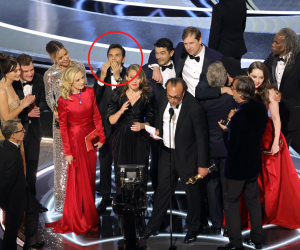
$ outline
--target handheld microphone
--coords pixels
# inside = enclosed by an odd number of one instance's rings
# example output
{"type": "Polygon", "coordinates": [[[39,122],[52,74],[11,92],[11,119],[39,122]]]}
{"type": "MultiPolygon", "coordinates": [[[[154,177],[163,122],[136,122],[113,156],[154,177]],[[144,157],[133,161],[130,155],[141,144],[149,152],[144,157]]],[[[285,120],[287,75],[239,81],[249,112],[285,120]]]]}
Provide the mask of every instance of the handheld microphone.
{"type": "Polygon", "coordinates": [[[170,118],[170,122],[174,114],[174,110],[171,106],[169,110],[170,118]]]}

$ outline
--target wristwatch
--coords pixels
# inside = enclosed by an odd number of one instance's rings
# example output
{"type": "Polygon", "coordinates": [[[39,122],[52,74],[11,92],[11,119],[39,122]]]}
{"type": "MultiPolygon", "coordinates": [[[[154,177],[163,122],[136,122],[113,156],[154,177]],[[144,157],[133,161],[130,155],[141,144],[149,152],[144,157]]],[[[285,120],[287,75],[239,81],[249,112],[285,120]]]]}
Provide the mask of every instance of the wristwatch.
{"type": "Polygon", "coordinates": [[[122,80],[123,80],[120,76],[116,81],[118,84],[122,82],[122,80]]]}

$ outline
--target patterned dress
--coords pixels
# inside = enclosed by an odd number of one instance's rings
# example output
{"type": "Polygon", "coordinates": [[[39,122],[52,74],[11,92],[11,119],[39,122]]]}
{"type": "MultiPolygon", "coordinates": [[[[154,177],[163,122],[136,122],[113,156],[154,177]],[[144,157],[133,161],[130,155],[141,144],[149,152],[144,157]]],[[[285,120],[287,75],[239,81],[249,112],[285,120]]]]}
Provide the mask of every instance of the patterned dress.
{"type": "MultiPolygon", "coordinates": [[[[65,159],[64,151],[61,138],[60,129],[56,127],[55,123],[55,119],[53,119],[53,140],[54,174],[54,203],[55,211],[61,213],[63,212],[64,204],[66,183],[68,170],[68,163],[65,159]]],[[[44,73],[44,82],[45,86],[46,102],[53,112],[53,104],[57,105],[57,101],[61,95],[60,89],[59,88],[61,84],[61,79],[64,69],[60,69],[55,63],[44,73]]],[[[71,65],[75,65],[81,69],[85,77],[86,75],[85,68],[83,64],[74,60],[71,60],[71,65]]]]}

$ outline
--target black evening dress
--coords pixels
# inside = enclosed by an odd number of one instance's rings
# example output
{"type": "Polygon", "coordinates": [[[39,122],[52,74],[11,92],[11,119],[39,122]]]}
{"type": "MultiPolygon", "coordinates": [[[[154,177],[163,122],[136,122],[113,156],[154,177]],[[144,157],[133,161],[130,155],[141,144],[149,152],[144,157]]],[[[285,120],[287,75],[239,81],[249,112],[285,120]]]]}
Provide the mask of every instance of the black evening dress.
{"type": "MultiPolygon", "coordinates": [[[[138,122],[143,123],[148,122],[152,126],[154,125],[154,121],[156,100],[154,95],[152,92],[147,94],[148,99],[140,97],[134,104],[133,106],[129,103],[128,109],[122,114],[117,123],[112,126],[112,151],[115,169],[119,164],[144,164],[148,168],[150,145],[150,137],[148,133],[145,129],[135,132],[130,129],[134,122],[138,122]]],[[[129,100],[126,94],[120,100],[121,91],[121,87],[113,89],[108,109],[107,118],[109,124],[109,117],[119,111],[124,103],[129,100]]]]}

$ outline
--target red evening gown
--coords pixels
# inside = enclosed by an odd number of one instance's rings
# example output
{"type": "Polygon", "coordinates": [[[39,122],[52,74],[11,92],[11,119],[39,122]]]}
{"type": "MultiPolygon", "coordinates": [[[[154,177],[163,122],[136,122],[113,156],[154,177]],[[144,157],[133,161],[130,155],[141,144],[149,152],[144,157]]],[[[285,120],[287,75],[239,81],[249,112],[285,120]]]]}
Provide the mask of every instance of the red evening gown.
{"type": "MultiPolygon", "coordinates": [[[[260,191],[260,198],[262,206],[262,224],[275,224],[286,228],[293,229],[300,228],[300,214],[299,210],[300,206],[300,181],[296,170],[294,166],[284,137],[282,133],[280,133],[280,151],[275,155],[270,155],[262,154],[262,170],[258,178],[258,182],[260,191]]],[[[262,150],[269,151],[272,145],[274,136],[274,128],[272,118],[269,118],[269,120],[265,130],[261,144],[262,150]]],[[[248,215],[244,199],[240,204],[241,220],[243,228],[250,228],[250,221],[247,220],[248,215]]]]}
{"type": "Polygon", "coordinates": [[[61,135],[65,153],[66,156],[73,155],[73,162],[68,167],[68,172],[65,196],[65,202],[62,219],[58,221],[50,223],[46,223],[46,226],[54,228],[52,232],[59,233],[66,233],[73,232],[78,235],[87,233],[89,231],[97,231],[100,221],[95,204],[95,188],[97,149],[87,152],[85,141],[85,136],[92,132],[96,126],[101,143],[105,143],[105,136],[101,118],[98,108],[96,104],[96,99],[93,88],[87,87],[82,90],[80,98],[82,103],[81,105],[79,99],[79,94],[75,96],[71,95],[70,98],[74,101],[66,100],[61,97],[58,100],[58,110],[61,135]]]}

